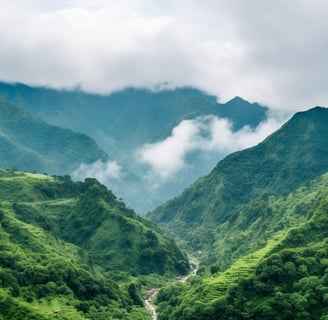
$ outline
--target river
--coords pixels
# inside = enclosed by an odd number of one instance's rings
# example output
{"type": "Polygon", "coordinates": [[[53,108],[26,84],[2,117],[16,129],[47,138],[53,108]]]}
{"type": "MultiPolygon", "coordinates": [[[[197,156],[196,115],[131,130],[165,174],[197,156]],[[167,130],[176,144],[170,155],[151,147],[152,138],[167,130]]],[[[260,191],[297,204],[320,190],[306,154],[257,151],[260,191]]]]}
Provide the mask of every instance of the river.
{"type": "MultiPolygon", "coordinates": [[[[145,308],[150,312],[151,316],[151,320],[157,320],[157,315],[155,306],[152,304],[152,300],[158,292],[159,292],[160,288],[152,288],[144,293],[143,297],[144,299],[145,308]]],[[[188,275],[184,276],[180,276],[176,277],[174,281],[176,282],[180,282],[184,283],[185,282],[191,277],[196,275],[199,267],[197,262],[193,260],[190,259],[189,262],[191,269],[190,273],[188,275]]]]}

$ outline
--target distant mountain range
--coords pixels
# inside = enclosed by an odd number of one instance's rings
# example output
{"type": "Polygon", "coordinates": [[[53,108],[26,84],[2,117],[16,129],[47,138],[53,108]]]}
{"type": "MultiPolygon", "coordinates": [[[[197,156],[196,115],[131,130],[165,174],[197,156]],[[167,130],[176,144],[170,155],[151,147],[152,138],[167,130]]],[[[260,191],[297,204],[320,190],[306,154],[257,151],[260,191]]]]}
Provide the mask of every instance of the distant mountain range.
{"type": "MultiPolygon", "coordinates": [[[[205,156],[201,156],[199,151],[191,154],[188,158],[188,165],[186,169],[176,173],[175,177],[169,181],[161,181],[155,178],[150,181],[145,179],[149,174],[149,168],[141,162],[137,153],[146,144],[158,142],[170,136],[173,128],[186,119],[196,119],[201,116],[212,115],[227,119],[232,122],[232,130],[238,130],[246,125],[254,128],[267,117],[267,108],[254,103],[252,104],[238,97],[224,104],[217,103],[216,98],[198,90],[190,88],[184,88],[155,92],[143,89],[128,89],[108,95],[96,95],[78,91],[61,91],[45,88],[35,88],[20,84],[12,84],[0,83],[0,93],[9,101],[23,105],[29,109],[33,114],[52,125],[70,129],[90,136],[122,170],[121,180],[106,177],[102,174],[97,175],[97,166],[79,171],[79,178],[91,173],[99,178],[101,176],[106,184],[118,195],[139,212],[144,212],[179,193],[197,178],[207,173],[225,153],[219,150],[215,153],[205,156]]],[[[71,175],[76,167],[74,161],[66,173],[71,175]]],[[[54,172],[43,165],[38,172],[48,171],[54,172]]],[[[21,168],[21,162],[12,161],[12,165],[21,168]]],[[[92,154],[90,149],[90,158],[95,159],[99,152],[92,154]]],[[[90,161],[81,156],[81,163],[90,161]]],[[[99,156],[98,160],[104,161],[105,155],[99,156]]]]}
{"type": "Polygon", "coordinates": [[[174,127],[184,119],[193,119],[202,115],[215,115],[232,120],[233,128],[237,130],[246,125],[255,127],[266,118],[267,109],[255,103],[251,104],[241,98],[237,97],[225,104],[216,103],[216,98],[196,89],[185,88],[155,92],[144,89],[127,89],[107,95],[90,94],[80,91],[62,91],[44,88],[35,88],[20,84],[12,84],[0,83],[0,93],[5,96],[8,100],[17,102],[27,107],[35,114],[49,123],[89,135],[110,155],[115,155],[119,163],[127,157],[130,161],[130,154],[139,146],[166,138],[174,127]]]}
{"type": "Polygon", "coordinates": [[[7,101],[2,96],[0,98],[0,167],[5,168],[18,168],[25,170],[39,172],[46,172],[50,174],[67,174],[78,167],[81,162],[92,163],[97,160],[108,161],[109,159],[108,155],[97,146],[94,140],[83,134],[76,133],[71,130],[51,125],[50,125],[36,116],[28,109],[21,105],[7,101]]]}

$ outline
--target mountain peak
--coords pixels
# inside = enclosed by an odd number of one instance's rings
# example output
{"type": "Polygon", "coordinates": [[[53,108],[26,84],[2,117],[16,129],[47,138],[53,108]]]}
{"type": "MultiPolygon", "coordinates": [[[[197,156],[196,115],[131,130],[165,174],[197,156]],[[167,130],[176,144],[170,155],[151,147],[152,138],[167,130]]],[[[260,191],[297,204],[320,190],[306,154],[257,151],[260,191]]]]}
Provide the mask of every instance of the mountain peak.
{"type": "Polygon", "coordinates": [[[293,118],[298,117],[304,117],[308,119],[312,119],[310,118],[314,116],[319,116],[324,115],[325,117],[328,113],[327,114],[328,107],[316,106],[310,109],[305,111],[297,112],[293,117],[293,118]]]}
{"type": "Polygon", "coordinates": [[[267,113],[268,109],[267,108],[256,103],[251,103],[238,96],[236,96],[224,104],[219,104],[220,112],[220,117],[233,119],[233,130],[239,130],[247,123],[250,127],[254,128],[262,121],[267,118],[267,113]],[[261,119],[259,122],[258,119],[261,119]]]}
{"type": "Polygon", "coordinates": [[[239,104],[241,103],[246,104],[250,104],[250,102],[248,102],[248,101],[244,99],[239,96],[236,96],[230,100],[224,104],[226,104],[226,105],[238,103],[239,104]]]}
{"type": "MultiPolygon", "coordinates": [[[[293,133],[295,134],[303,132],[303,133],[311,127],[312,128],[311,132],[315,127],[318,134],[321,134],[322,128],[326,128],[328,121],[328,108],[316,106],[308,110],[296,113],[292,117],[283,127],[286,131],[288,127],[293,131],[289,133],[295,132],[293,133]]],[[[326,129],[322,132],[325,133],[326,129]]]]}

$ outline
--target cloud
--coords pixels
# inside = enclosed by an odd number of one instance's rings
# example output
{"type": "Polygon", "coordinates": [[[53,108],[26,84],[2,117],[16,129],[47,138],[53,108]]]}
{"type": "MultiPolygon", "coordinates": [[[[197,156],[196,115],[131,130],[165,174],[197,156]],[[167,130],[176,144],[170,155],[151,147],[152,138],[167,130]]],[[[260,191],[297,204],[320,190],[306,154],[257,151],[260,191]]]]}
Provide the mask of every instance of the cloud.
{"type": "Polygon", "coordinates": [[[2,0],[0,4],[0,80],[17,81],[35,85],[47,85],[59,88],[80,86],[85,90],[104,93],[130,86],[152,88],[161,83],[168,83],[171,87],[188,85],[195,86],[216,95],[223,101],[238,95],[250,101],[255,101],[280,109],[303,109],[315,105],[328,105],[328,93],[325,86],[328,80],[327,66],[328,32],[326,13],[328,9],[328,3],[324,0],[261,1],[257,0],[205,0],[200,2],[195,0],[156,1],[142,0],[76,0],[42,1],[2,0]]]}
{"type": "Polygon", "coordinates": [[[99,160],[91,164],[87,164],[83,163],[72,173],[72,177],[77,180],[82,180],[88,177],[95,178],[102,183],[107,185],[114,180],[121,180],[124,175],[121,166],[114,161],[103,162],[99,160]]]}
{"type": "Polygon", "coordinates": [[[168,179],[175,175],[180,171],[188,167],[188,156],[195,152],[206,155],[210,153],[221,156],[226,155],[232,152],[256,145],[274,131],[278,129],[285,120],[285,116],[277,117],[277,116],[268,118],[265,122],[260,123],[256,129],[252,129],[246,126],[238,131],[232,131],[232,123],[226,119],[219,118],[215,116],[204,116],[191,120],[184,120],[175,127],[169,137],[159,142],[145,145],[137,152],[137,160],[149,166],[151,171],[152,179],[154,175],[164,180],[168,179]]]}
{"type": "Polygon", "coordinates": [[[183,80],[182,74],[186,75],[190,74],[190,65],[186,59],[183,47],[174,34],[174,18],[165,16],[150,16],[140,11],[129,1],[118,2],[110,1],[109,5],[92,10],[85,8],[66,8],[62,10],[46,11],[9,5],[1,11],[0,28],[0,40],[2,44],[0,50],[0,77],[4,80],[25,82],[40,85],[44,84],[57,87],[73,87],[78,84],[85,90],[98,92],[106,92],[119,89],[128,86],[152,86],[167,80],[183,80]],[[175,67],[178,62],[180,66],[178,71],[175,67]]]}
{"type": "Polygon", "coordinates": [[[139,160],[150,165],[154,171],[158,172],[160,176],[164,178],[169,176],[186,165],[184,159],[187,153],[191,151],[194,147],[194,138],[199,137],[199,122],[191,120],[184,120],[172,130],[172,135],[164,140],[154,144],[146,144],[138,153],[139,160]]]}

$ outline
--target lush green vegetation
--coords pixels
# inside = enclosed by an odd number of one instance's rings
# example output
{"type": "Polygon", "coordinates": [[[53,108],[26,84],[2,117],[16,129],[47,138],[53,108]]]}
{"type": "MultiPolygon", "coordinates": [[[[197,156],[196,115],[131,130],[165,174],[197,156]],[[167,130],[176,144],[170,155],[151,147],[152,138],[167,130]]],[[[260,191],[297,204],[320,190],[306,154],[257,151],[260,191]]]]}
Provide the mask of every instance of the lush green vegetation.
{"type": "Polygon", "coordinates": [[[149,313],[144,309],[141,291],[152,284],[155,273],[158,278],[166,276],[187,272],[189,266],[186,258],[172,240],[165,238],[153,224],[139,217],[114,196],[111,192],[94,179],[87,179],[83,182],[72,182],[69,176],[50,177],[45,175],[17,172],[13,170],[0,170],[0,319],[149,319],[149,313]]]}
{"type": "Polygon", "coordinates": [[[255,147],[229,155],[219,163],[209,175],[197,181],[180,196],[166,203],[150,213],[150,217],[157,223],[171,236],[175,237],[183,247],[190,251],[201,252],[202,261],[209,265],[214,265],[222,271],[238,258],[263,246],[276,230],[285,230],[295,223],[300,223],[304,217],[282,207],[276,199],[282,195],[286,195],[301,185],[328,171],[328,132],[327,128],[328,120],[328,110],[323,108],[315,108],[306,112],[298,113],[279,130],[255,147]]]}
{"type": "Polygon", "coordinates": [[[256,147],[230,155],[218,164],[210,175],[199,180],[180,197],[164,205],[151,214],[154,220],[159,222],[173,235],[180,236],[180,242],[187,248],[197,248],[204,263],[200,270],[199,275],[193,278],[185,285],[171,285],[160,291],[157,297],[159,320],[183,319],[328,319],[327,299],[328,285],[327,279],[328,237],[327,225],[328,193],[328,169],[327,165],[328,147],[328,110],[323,108],[315,108],[307,112],[297,114],[278,131],[256,147]]]}
{"type": "Polygon", "coordinates": [[[277,215],[277,207],[284,211],[286,215],[279,215],[281,224],[287,223],[288,227],[282,229],[276,221],[271,226],[272,230],[271,239],[257,249],[253,248],[250,253],[236,260],[229,268],[221,272],[211,267],[212,274],[192,278],[187,285],[173,285],[161,290],[157,297],[159,320],[178,319],[187,320],[198,319],[328,319],[328,306],[327,302],[328,294],[328,228],[328,174],[325,175],[303,186],[295,192],[284,197],[280,197],[258,205],[257,209],[264,213],[263,219],[267,219],[268,206],[271,216],[277,215]]]}
{"type": "Polygon", "coordinates": [[[35,171],[41,173],[46,172],[50,174],[66,174],[77,168],[82,162],[91,163],[100,159],[104,161],[108,159],[108,155],[98,147],[92,139],[83,134],[79,134],[67,129],[63,129],[46,123],[34,115],[26,108],[20,105],[7,101],[4,97],[0,96],[0,167],[5,168],[17,168],[21,170],[35,171]]]}
{"type": "MultiPolygon", "coordinates": [[[[318,107],[306,112],[298,113],[278,131],[257,146],[231,155],[220,162],[209,175],[197,181],[181,195],[150,213],[152,220],[158,223],[187,250],[198,257],[201,262],[199,273],[184,284],[171,282],[157,294],[158,320],[229,319],[328,319],[328,161],[328,110],[318,107]]],[[[149,319],[150,315],[143,306],[142,290],[163,286],[167,279],[179,274],[187,274],[189,266],[186,256],[180,251],[174,241],[164,236],[152,222],[137,215],[104,186],[94,179],[88,178],[83,182],[73,182],[69,176],[51,176],[19,172],[13,170],[0,170],[0,319],[149,319]]],[[[114,118],[117,123],[99,122],[99,132],[103,134],[111,132],[128,151],[135,143],[126,130],[118,126],[123,120],[136,131],[132,138],[142,142],[144,132],[153,132],[153,124],[161,126],[154,140],[165,136],[174,124],[169,109],[176,103],[181,106],[178,113],[181,118],[193,118],[196,103],[202,105],[205,111],[216,105],[212,98],[190,89],[158,93],[130,90],[103,97],[77,92],[57,92],[52,90],[2,85],[8,96],[18,99],[20,90],[25,92],[22,99],[32,108],[44,115],[51,110],[54,103],[64,106],[49,114],[49,120],[64,121],[67,110],[71,110],[76,125],[87,126],[85,118],[92,101],[100,111],[95,117],[106,114],[112,103],[116,105],[114,118]],[[153,123],[145,119],[136,121],[143,101],[146,105],[153,123]],[[77,99],[84,100],[79,114],[75,104],[71,109],[65,104],[77,99]],[[152,100],[161,95],[160,112],[155,112],[152,100]],[[131,97],[135,99],[135,113],[129,112],[131,105],[131,97]],[[42,97],[41,102],[34,104],[36,97],[42,97]]],[[[29,118],[30,114],[24,108],[4,103],[3,113],[4,129],[12,120],[29,118]]],[[[228,103],[230,112],[237,115],[240,104],[249,104],[237,98],[228,103]]],[[[7,132],[1,130],[0,137],[4,142],[4,150],[11,150],[6,143],[13,144],[7,132]]],[[[15,137],[23,133],[18,130],[15,137]]]]}

